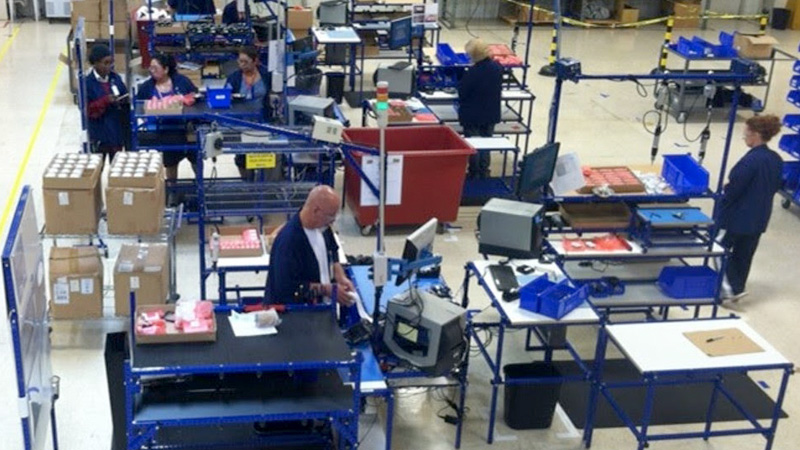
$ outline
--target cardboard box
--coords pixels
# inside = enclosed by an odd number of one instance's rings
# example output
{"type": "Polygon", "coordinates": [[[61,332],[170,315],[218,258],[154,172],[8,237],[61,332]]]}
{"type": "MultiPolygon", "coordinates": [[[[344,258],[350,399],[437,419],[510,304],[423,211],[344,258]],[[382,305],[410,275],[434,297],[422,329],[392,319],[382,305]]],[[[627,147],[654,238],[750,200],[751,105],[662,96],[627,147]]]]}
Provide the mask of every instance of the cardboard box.
{"type": "Polygon", "coordinates": [[[211,243],[211,236],[215,230],[219,233],[220,241],[220,246],[219,257],[256,257],[264,255],[263,239],[257,227],[251,226],[220,226],[215,228],[207,227],[207,242],[211,243]],[[242,240],[242,236],[244,232],[253,229],[259,234],[258,236],[259,247],[255,248],[253,247],[247,248],[231,248],[224,243],[234,243],[242,240]]]}
{"type": "Polygon", "coordinates": [[[130,293],[135,292],[137,305],[164,305],[169,294],[170,271],[169,260],[169,250],[166,244],[143,244],[126,244],[122,246],[114,268],[114,283],[115,315],[127,317],[130,313],[130,293]]]}
{"type": "MultiPolygon", "coordinates": [[[[144,109],[146,115],[178,115],[182,114],[183,110],[183,104],[178,102],[171,104],[167,107],[161,108],[151,108],[147,102],[145,102],[144,109]]],[[[195,83],[196,87],[199,84],[195,83]]]]}
{"type": "Polygon", "coordinates": [[[71,3],[71,23],[73,27],[77,24],[78,17],[84,17],[85,21],[95,22],[99,22],[100,18],[100,10],[101,12],[100,0],[73,0],[71,3]]]}
{"type": "Polygon", "coordinates": [[[103,159],[98,155],[56,154],[45,170],[42,182],[46,230],[47,234],[58,234],[75,235],[96,234],[102,208],[102,195],[100,179],[103,168],[103,159]]]}
{"type": "Polygon", "coordinates": [[[272,225],[264,226],[263,233],[263,238],[266,248],[268,254],[278,234],[281,230],[285,224],[285,222],[277,225],[272,225]]]}
{"type": "Polygon", "coordinates": [[[308,29],[291,29],[292,33],[297,41],[298,40],[308,37],[310,33],[308,29]]]}
{"type": "Polygon", "coordinates": [[[389,102],[388,121],[390,123],[409,123],[413,121],[413,115],[406,106],[403,102],[389,102]]]}
{"type": "MultiPolygon", "coordinates": [[[[131,9],[128,4],[126,0],[114,0],[114,22],[119,21],[130,16],[131,9]]],[[[108,0],[101,0],[100,3],[100,20],[103,21],[108,22],[109,9],[109,4],[108,0]]],[[[140,5],[140,3],[136,3],[140,5]]]]}
{"type": "Polygon", "coordinates": [[[777,39],[768,35],[743,34],[737,32],[734,36],[734,47],[737,49],[739,57],[753,59],[767,59],[772,57],[773,49],[778,43],[777,39]]]}
{"type": "Polygon", "coordinates": [[[616,5],[616,17],[617,21],[624,24],[638,22],[639,18],[639,9],[628,5],[624,3],[624,0],[617,0],[616,5]]]}
{"type": "Polygon", "coordinates": [[[627,205],[623,203],[599,203],[595,204],[573,203],[560,204],[559,210],[561,215],[570,226],[574,229],[625,228],[630,226],[631,212],[627,205]]]}
{"type": "Polygon", "coordinates": [[[108,231],[112,234],[132,234],[137,235],[160,233],[165,205],[165,189],[162,156],[157,152],[121,152],[116,155],[110,170],[106,192],[108,231]]]}
{"type": "Polygon", "coordinates": [[[313,25],[313,11],[309,8],[301,8],[297,9],[293,8],[287,10],[287,26],[289,29],[296,30],[296,29],[308,31],[313,25]]]}
{"type": "MultiPolygon", "coordinates": [[[[130,27],[129,22],[125,21],[116,21],[114,24],[114,33],[115,39],[127,39],[130,33],[130,27]]],[[[99,23],[99,27],[100,39],[109,39],[110,37],[108,23],[103,21],[99,23]]]]}
{"type": "MultiPolygon", "coordinates": [[[[94,40],[101,39],[102,33],[102,28],[100,23],[95,21],[89,22],[88,21],[84,23],[84,38],[94,40]]],[[[104,26],[106,28],[108,27],[104,26]]]]}
{"type": "Polygon", "coordinates": [[[676,17],[674,21],[674,28],[698,28],[700,23],[701,4],[695,1],[686,0],[674,3],[674,16],[676,17]]]}
{"type": "MultiPolygon", "coordinates": [[[[184,333],[176,329],[173,322],[166,322],[166,334],[160,335],[148,335],[140,334],[137,329],[135,340],[136,344],[146,345],[155,344],[187,343],[196,342],[215,342],[217,330],[216,314],[213,317],[213,330],[207,333],[184,333]]],[[[158,311],[169,312],[174,313],[176,305],[170,304],[168,305],[149,305],[137,307],[136,312],[137,318],[143,314],[158,311]]]]}
{"type": "Polygon", "coordinates": [[[184,22],[174,22],[169,24],[158,24],[154,29],[154,34],[159,35],[184,34],[186,34],[186,27],[184,22]]]}
{"type": "Polygon", "coordinates": [[[103,314],[103,267],[96,247],[85,247],[63,248],[55,247],[51,249],[49,260],[50,306],[53,318],[58,319],[88,319],[101,318],[103,314]]]}

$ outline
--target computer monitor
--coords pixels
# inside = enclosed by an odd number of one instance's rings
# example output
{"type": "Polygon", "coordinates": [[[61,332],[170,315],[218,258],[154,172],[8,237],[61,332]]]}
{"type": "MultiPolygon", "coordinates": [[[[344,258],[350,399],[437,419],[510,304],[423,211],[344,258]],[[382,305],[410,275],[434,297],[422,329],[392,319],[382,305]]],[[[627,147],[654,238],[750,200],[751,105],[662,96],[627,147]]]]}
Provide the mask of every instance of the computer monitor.
{"type": "Polygon", "coordinates": [[[393,20],[390,23],[390,28],[388,42],[390,49],[396,49],[411,45],[412,37],[412,16],[402,18],[393,20]]]}
{"type": "Polygon", "coordinates": [[[543,188],[547,187],[552,180],[554,173],[560,147],[560,143],[554,142],[543,146],[524,156],[521,165],[521,169],[517,180],[516,193],[518,198],[522,200],[527,200],[531,199],[538,200],[543,192],[543,188]]]}
{"type": "MultiPolygon", "coordinates": [[[[433,244],[438,224],[438,218],[433,218],[421,226],[406,238],[402,258],[407,263],[415,262],[432,253],[433,244]]],[[[395,283],[398,287],[409,278],[412,274],[410,270],[406,270],[398,274],[395,283]]]]}

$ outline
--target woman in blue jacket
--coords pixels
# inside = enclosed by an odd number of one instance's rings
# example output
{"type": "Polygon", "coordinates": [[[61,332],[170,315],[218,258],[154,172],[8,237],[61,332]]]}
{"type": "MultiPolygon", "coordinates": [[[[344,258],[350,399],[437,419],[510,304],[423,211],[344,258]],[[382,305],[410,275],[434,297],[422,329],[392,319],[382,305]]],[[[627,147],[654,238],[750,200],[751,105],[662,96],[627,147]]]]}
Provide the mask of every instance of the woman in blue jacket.
{"type": "MultiPolygon", "coordinates": [[[[480,39],[474,39],[467,42],[465,49],[474,64],[464,74],[458,85],[459,105],[458,117],[465,137],[492,137],[495,125],[501,121],[501,99],[503,68],[489,57],[488,46],[480,39]]],[[[479,152],[470,157],[468,173],[468,178],[488,178],[490,171],[490,152],[479,152]]]]}
{"type": "MultiPolygon", "coordinates": [[[[184,96],[184,104],[189,105],[194,103],[194,95],[197,91],[197,87],[186,77],[177,72],[177,64],[171,56],[163,54],[157,54],[152,57],[149,69],[151,77],[144,81],[139,87],[136,96],[138,100],[148,100],[154,98],[160,99],[175,96],[184,96]]],[[[163,152],[163,157],[167,179],[172,180],[177,179],[179,162],[185,158],[189,160],[194,171],[196,164],[196,152],[163,152]]],[[[178,128],[186,131],[186,121],[178,120],[173,123],[166,119],[159,122],[159,129],[178,128]]]]}
{"type": "Polygon", "coordinates": [[[746,295],[745,287],[752,261],[758,245],[761,234],[765,232],[771,215],[774,196],[782,186],[782,170],[783,162],[780,156],[766,145],[781,129],[781,120],[773,115],[751,117],[746,122],[744,141],[750,149],[736,164],[729,173],[729,181],[725,188],[720,207],[719,225],[725,232],[721,242],[729,249],[730,253],[722,295],[723,299],[735,301],[746,295]]]}
{"type": "Polygon", "coordinates": [[[92,152],[100,153],[108,157],[110,163],[117,152],[122,150],[125,142],[125,136],[123,128],[124,108],[128,107],[127,89],[120,76],[111,70],[113,59],[110,49],[105,45],[100,44],[92,47],[88,59],[93,68],[86,77],[86,89],[89,143],[92,152]]]}
{"type": "MultiPolygon", "coordinates": [[[[239,52],[237,61],[239,70],[233,73],[227,78],[226,85],[232,88],[233,94],[238,94],[246,102],[258,103],[262,105],[262,121],[267,122],[272,119],[272,110],[269,95],[272,82],[271,73],[267,71],[266,67],[260,64],[257,50],[252,47],[244,47],[239,52]]],[[[235,163],[243,180],[251,180],[253,174],[245,166],[245,155],[235,155],[235,163]]]]}

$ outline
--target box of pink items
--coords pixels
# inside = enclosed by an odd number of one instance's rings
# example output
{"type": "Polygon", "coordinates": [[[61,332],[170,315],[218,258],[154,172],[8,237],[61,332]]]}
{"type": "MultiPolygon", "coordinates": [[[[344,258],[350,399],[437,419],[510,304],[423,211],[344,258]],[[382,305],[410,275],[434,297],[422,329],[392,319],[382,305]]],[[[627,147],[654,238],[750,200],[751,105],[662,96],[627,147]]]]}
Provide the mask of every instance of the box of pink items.
{"type": "Polygon", "coordinates": [[[217,327],[213,304],[208,301],[188,300],[179,300],[175,305],[145,305],[137,307],[135,319],[136,344],[162,344],[196,342],[216,342],[217,327]]]}

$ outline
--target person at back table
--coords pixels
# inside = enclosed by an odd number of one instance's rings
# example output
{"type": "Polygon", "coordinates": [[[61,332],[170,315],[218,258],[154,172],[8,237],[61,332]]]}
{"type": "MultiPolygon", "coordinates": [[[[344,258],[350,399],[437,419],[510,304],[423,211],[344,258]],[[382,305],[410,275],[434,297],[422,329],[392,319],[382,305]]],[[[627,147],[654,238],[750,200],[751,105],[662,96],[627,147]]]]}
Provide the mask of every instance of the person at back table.
{"type": "MultiPolygon", "coordinates": [[[[501,99],[503,68],[490,58],[487,45],[480,39],[472,39],[466,44],[465,49],[473,64],[464,74],[458,85],[458,117],[465,137],[493,137],[495,125],[501,121],[501,99]]],[[[469,159],[468,178],[489,178],[491,157],[489,152],[478,152],[469,159]]]]}
{"type": "Polygon", "coordinates": [[[354,286],[337,260],[338,248],[330,225],[336,220],[341,200],[339,196],[330,186],[320,185],[312,189],[302,209],[289,220],[278,233],[273,243],[270,254],[270,267],[267,279],[265,298],[267,303],[280,304],[303,302],[313,302],[314,297],[320,296],[330,299],[334,292],[333,285],[337,286],[335,300],[346,307],[353,303],[351,296],[354,291],[354,286]]]}
{"type": "Polygon", "coordinates": [[[761,234],[765,232],[771,216],[774,197],[782,185],[783,162],[780,156],[768,147],[767,143],[781,131],[781,121],[777,116],[771,115],[753,117],[747,120],[743,139],[750,149],[731,169],[721,202],[718,224],[725,231],[721,242],[730,252],[721,295],[723,299],[735,302],[747,294],[745,288],[752,262],[761,234]]]}

